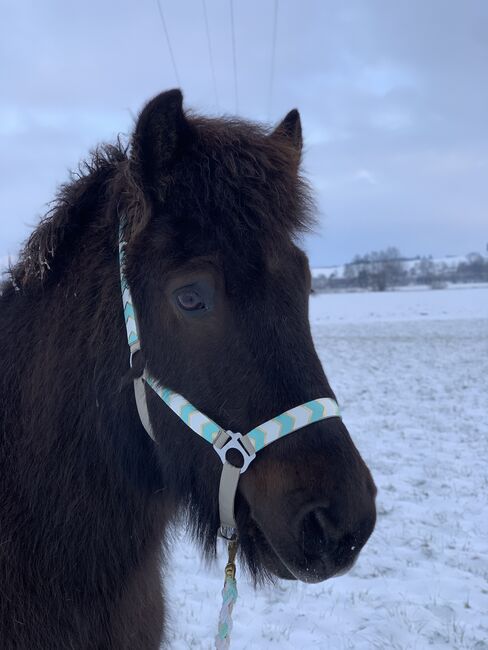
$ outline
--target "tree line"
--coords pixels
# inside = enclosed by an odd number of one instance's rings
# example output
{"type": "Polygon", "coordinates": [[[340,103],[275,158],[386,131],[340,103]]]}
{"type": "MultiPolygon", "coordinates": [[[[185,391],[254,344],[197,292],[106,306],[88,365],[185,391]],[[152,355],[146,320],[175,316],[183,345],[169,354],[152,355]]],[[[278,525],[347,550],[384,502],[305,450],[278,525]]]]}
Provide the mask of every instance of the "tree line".
{"type": "Polygon", "coordinates": [[[432,257],[418,257],[413,260],[403,257],[397,247],[388,247],[383,250],[371,252],[365,255],[356,255],[350,262],[345,265],[342,273],[332,271],[329,275],[321,274],[314,278],[313,287],[314,291],[341,290],[362,290],[383,291],[389,288],[412,285],[427,285],[433,288],[442,288],[449,283],[488,282],[488,258],[476,253],[469,253],[464,260],[449,264],[445,261],[436,262],[432,257]]]}

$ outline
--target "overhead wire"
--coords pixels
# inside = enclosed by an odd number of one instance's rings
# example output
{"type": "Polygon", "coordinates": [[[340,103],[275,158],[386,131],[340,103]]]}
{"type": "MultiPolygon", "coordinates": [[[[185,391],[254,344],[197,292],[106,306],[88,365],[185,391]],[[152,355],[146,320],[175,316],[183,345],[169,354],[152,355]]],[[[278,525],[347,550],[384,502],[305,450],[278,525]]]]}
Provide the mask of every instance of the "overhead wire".
{"type": "Polygon", "coordinates": [[[217,87],[216,77],[211,44],[207,11],[206,0],[202,0],[204,16],[208,48],[212,77],[215,99],[216,105],[219,110],[219,99],[217,87]]]}
{"type": "Polygon", "coordinates": [[[235,106],[235,112],[238,113],[239,107],[238,85],[237,76],[236,48],[235,36],[234,17],[234,11],[233,0],[230,0],[230,12],[231,26],[232,44],[233,60],[234,82],[235,106]]]}
{"type": "MultiPolygon", "coordinates": [[[[273,21],[270,70],[268,93],[268,102],[267,111],[268,119],[271,119],[275,73],[276,48],[277,34],[278,12],[278,0],[274,0],[273,21]]],[[[234,4],[233,0],[229,0],[231,29],[234,88],[235,112],[238,113],[239,109],[239,97],[237,67],[236,38],[235,31],[234,4]]],[[[220,103],[210,33],[206,0],[202,0],[204,18],[208,50],[215,101],[218,108],[220,103]]],[[[181,88],[181,82],[170,37],[161,2],[161,0],[156,0],[159,14],[172,64],[175,77],[177,83],[181,88]]]]}
{"type": "Polygon", "coordinates": [[[275,68],[276,48],[277,27],[278,17],[278,0],[274,0],[273,28],[272,37],[271,60],[269,83],[268,96],[268,103],[267,112],[268,122],[271,118],[272,102],[273,97],[274,81],[275,68]]]}
{"type": "Polygon", "coordinates": [[[160,0],[157,0],[157,4],[162,24],[166,39],[168,48],[170,55],[176,80],[179,87],[181,87],[181,83],[177,68],[175,59],[166,23],[161,5],[160,0]]]}

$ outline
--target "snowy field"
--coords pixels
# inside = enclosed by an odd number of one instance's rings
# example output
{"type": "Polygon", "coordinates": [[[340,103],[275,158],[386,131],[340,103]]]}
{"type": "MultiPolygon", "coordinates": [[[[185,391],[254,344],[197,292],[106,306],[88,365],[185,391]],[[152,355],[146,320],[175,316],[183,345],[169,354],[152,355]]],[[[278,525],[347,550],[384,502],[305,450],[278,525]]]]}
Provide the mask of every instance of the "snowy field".
{"type": "MultiPolygon", "coordinates": [[[[317,349],[343,409],[344,420],[374,476],[379,490],[377,527],[353,570],[346,576],[315,585],[280,582],[276,586],[255,591],[242,573],[238,575],[239,598],[234,613],[233,649],[292,649],[357,650],[488,649],[488,287],[438,291],[319,295],[311,298],[311,316],[317,349]]],[[[183,538],[170,563],[172,575],[166,582],[171,622],[169,649],[212,649],[225,559],[222,553],[217,565],[209,568],[200,563],[199,552],[183,538]]]]}

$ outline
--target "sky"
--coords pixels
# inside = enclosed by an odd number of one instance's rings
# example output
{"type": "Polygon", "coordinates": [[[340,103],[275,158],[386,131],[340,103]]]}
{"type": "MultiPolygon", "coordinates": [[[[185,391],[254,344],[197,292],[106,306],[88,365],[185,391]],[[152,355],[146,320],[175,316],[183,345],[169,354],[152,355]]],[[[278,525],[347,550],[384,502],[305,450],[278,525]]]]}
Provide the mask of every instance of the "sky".
{"type": "Polygon", "coordinates": [[[135,118],[145,102],[160,91],[181,86],[187,108],[205,114],[234,114],[254,120],[276,123],[294,106],[300,110],[305,141],[303,169],[314,190],[319,219],[314,233],[303,241],[313,266],[337,265],[356,255],[396,245],[405,256],[461,254],[473,251],[485,252],[488,241],[488,2],[484,0],[350,0],[346,2],[319,0],[159,0],[176,64],[174,71],[157,0],[85,0],[76,3],[57,0],[0,0],[0,265],[15,255],[53,197],[56,188],[97,143],[131,132],[135,118]],[[216,87],[213,83],[205,21],[206,8],[216,87]],[[235,69],[232,43],[231,6],[234,14],[235,69]]]}

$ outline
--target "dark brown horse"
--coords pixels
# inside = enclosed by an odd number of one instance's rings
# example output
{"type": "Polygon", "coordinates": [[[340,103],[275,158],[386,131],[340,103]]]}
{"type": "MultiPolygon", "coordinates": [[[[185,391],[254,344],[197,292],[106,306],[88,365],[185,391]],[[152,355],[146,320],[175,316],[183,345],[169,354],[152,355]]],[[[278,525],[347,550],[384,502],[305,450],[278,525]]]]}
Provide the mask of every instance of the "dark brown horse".
{"type": "MultiPolygon", "coordinates": [[[[147,395],[157,445],[148,437],[138,416],[133,393],[120,291],[117,245],[120,216],[127,218],[126,273],[138,311],[145,354],[153,374],[165,385],[184,396],[223,427],[244,432],[275,415],[313,398],[334,397],[312,343],[308,318],[310,275],[307,258],[295,243],[295,236],[309,225],[311,202],[298,172],[302,143],[299,113],[292,110],[272,134],[248,122],[184,115],[180,91],[171,91],[154,98],[141,112],[128,151],[118,144],[97,151],[81,173],[62,189],[54,208],[33,233],[2,288],[0,303],[0,645],[3,650],[108,649],[157,650],[164,633],[164,603],[160,581],[165,552],[165,532],[178,513],[187,513],[190,527],[208,555],[214,553],[219,519],[217,495],[221,464],[212,447],[193,433],[155,395],[147,395]],[[205,300],[208,308],[197,318],[174,295],[185,286],[193,287],[185,302],[205,300]]],[[[375,522],[375,484],[341,420],[336,417],[314,424],[265,448],[241,480],[235,506],[242,556],[256,580],[275,576],[314,582],[324,580],[349,568],[371,533],[375,522]]]]}

